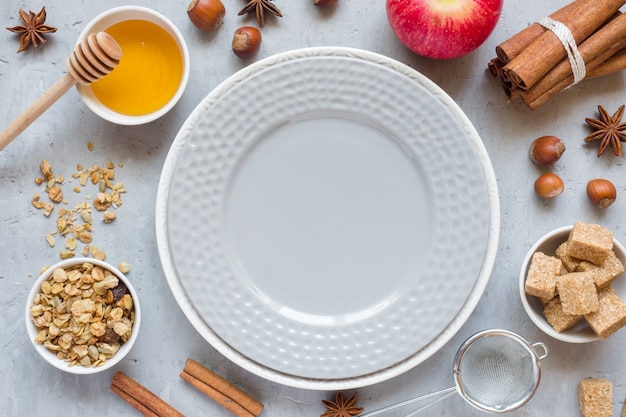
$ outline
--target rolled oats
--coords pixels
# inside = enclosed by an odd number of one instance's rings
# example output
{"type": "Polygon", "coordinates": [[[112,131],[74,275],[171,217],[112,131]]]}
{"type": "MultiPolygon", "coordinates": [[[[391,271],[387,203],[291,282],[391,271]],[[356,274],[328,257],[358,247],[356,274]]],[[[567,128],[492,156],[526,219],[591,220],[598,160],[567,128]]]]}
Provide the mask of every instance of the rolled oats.
{"type": "MultiPolygon", "coordinates": [[[[104,212],[102,220],[106,224],[112,223],[117,216],[110,208],[117,208],[122,205],[121,195],[127,191],[121,182],[112,183],[116,176],[114,163],[108,160],[103,166],[93,165],[86,169],[80,164],[76,164],[77,171],[71,174],[71,177],[79,182],[80,186],[76,185],[72,188],[75,193],[81,193],[81,189],[89,182],[97,186],[97,196],[91,204],[87,201],[81,201],[72,210],[62,206],[58,209],[56,220],[57,231],[46,235],[46,241],[50,247],[54,247],[54,234],[57,233],[66,238],[65,250],[60,252],[60,258],[65,259],[74,256],[77,246],[77,241],[85,244],[82,251],[84,256],[90,256],[103,261],[106,253],[99,249],[94,250],[89,246],[94,240],[92,213],[92,209],[104,212]]],[[[43,160],[39,166],[42,176],[34,179],[36,185],[45,185],[45,190],[51,202],[41,201],[41,193],[34,193],[31,203],[36,209],[41,209],[45,217],[50,217],[54,210],[55,205],[67,204],[61,185],[66,183],[64,174],[56,175],[51,165],[47,160],[43,160]]],[[[86,194],[84,198],[90,200],[90,196],[86,194]]],[[[121,162],[118,166],[122,168],[121,162]]]]}
{"type": "Polygon", "coordinates": [[[121,346],[130,339],[135,318],[133,299],[127,288],[111,271],[91,263],[84,263],[65,269],[55,269],[47,280],[43,281],[39,292],[35,297],[30,310],[31,319],[38,332],[34,342],[42,344],[59,358],[68,362],[70,366],[77,365],[88,367],[100,366],[118,352],[121,346]]]}
{"type": "Polygon", "coordinates": [[[105,223],[109,223],[113,222],[116,218],[116,213],[109,211],[105,211],[103,214],[103,220],[105,223]]]}
{"type": "Polygon", "coordinates": [[[121,272],[125,274],[129,272],[130,270],[130,265],[126,262],[121,262],[120,264],[119,262],[118,268],[120,271],[121,272]]]}
{"type": "Polygon", "coordinates": [[[59,203],[63,201],[63,193],[61,189],[58,185],[55,185],[47,189],[48,195],[51,201],[56,202],[54,203],[59,203]]]}
{"type": "Polygon", "coordinates": [[[60,258],[63,259],[67,259],[72,258],[75,254],[75,252],[73,251],[68,250],[64,250],[60,252],[60,258]]]}

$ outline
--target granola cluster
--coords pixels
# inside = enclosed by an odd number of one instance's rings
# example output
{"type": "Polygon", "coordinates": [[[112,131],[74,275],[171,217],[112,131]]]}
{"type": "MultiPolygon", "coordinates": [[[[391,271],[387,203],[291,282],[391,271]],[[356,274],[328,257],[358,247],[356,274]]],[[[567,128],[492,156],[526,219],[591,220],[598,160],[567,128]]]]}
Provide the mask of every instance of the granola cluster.
{"type": "Polygon", "coordinates": [[[98,188],[97,195],[93,198],[89,195],[71,209],[61,186],[67,184],[63,175],[56,175],[48,160],[43,160],[40,165],[41,177],[34,178],[37,185],[45,185],[44,192],[48,195],[49,202],[44,202],[40,193],[34,195],[32,201],[34,207],[43,211],[44,216],[50,217],[57,205],[62,205],[57,209],[56,229],[46,234],[46,241],[50,247],[54,247],[56,243],[55,237],[60,236],[65,239],[64,247],[60,252],[60,258],[65,259],[75,256],[78,244],[83,244],[82,251],[82,256],[91,256],[100,260],[104,260],[105,252],[93,244],[93,222],[92,209],[102,213],[102,223],[111,223],[117,218],[116,213],[112,210],[122,205],[121,195],[126,192],[124,185],[120,182],[114,183],[115,175],[115,165],[110,161],[103,166],[94,165],[86,169],[79,164],[76,171],[72,174],[72,178],[78,180],[79,185],[74,186],[72,190],[76,193],[81,193],[83,187],[90,183],[98,188]]]}
{"type": "Polygon", "coordinates": [[[129,340],[135,318],[133,299],[124,283],[109,270],[91,263],[84,263],[63,269],[57,267],[41,285],[40,292],[35,295],[30,311],[32,321],[38,332],[35,342],[43,344],[47,349],[55,353],[59,359],[64,360],[71,366],[78,365],[89,367],[101,366],[118,352],[122,344],[129,340]]]}

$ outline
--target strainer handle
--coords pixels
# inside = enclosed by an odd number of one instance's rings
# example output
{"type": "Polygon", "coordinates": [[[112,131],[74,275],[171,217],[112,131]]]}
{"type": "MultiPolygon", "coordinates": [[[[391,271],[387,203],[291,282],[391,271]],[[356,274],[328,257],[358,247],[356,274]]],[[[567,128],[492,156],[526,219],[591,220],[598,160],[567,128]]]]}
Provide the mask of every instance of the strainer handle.
{"type": "Polygon", "coordinates": [[[542,342],[537,342],[532,344],[532,346],[539,360],[541,360],[547,357],[549,353],[549,350],[546,344],[542,342]],[[537,347],[541,348],[542,352],[541,353],[537,352],[537,347]]]}
{"type": "Polygon", "coordinates": [[[404,416],[405,417],[411,417],[428,408],[438,403],[455,394],[456,390],[456,387],[452,387],[445,389],[428,394],[417,397],[394,404],[385,407],[374,411],[359,415],[359,417],[373,417],[388,411],[430,398],[436,397],[435,399],[427,403],[418,409],[404,416]]]}

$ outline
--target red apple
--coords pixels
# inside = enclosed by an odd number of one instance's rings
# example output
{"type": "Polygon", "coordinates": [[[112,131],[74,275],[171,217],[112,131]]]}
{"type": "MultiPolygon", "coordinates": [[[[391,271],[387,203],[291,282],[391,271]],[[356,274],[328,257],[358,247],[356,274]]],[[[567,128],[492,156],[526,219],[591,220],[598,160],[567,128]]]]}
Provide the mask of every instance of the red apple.
{"type": "Polygon", "coordinates": [[[494,29],[501,13],[503,0],[386,0],[386,8],[388,20],[394,33],[404,45],[413,51],[423,56],[438,59],[449,59],[459,57],[473,51],[485,41],[494,29]]]}

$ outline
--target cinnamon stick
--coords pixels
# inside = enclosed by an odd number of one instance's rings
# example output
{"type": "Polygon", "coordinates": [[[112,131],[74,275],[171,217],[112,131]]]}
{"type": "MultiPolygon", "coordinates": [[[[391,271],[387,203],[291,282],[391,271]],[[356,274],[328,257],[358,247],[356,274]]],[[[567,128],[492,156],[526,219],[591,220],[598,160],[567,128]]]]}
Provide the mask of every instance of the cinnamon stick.
{"type": "Polygon", "coordinates": [[[586,79],[590,79],[612,74],[618,72],[622,71],[626,69],[626,49],[623,49],[596,67],[592,70],[587,72],[587,76],[586,79]]]}
{"type": "MultiPolygon", "coordinates": [[[[622,14],[601,28],[587,39],[579,45],[578,49],[585,63],[586,70],[592,69],[626,46],[626,14],[622,14]]],[[[562,85],[561,81],[567,78],[569,81],[572,74],[572,69],[568,59],[564,58],[540,80],[532,87],[522,93],[522,97],[530,103],[557,85],[562,85]]],[[[574,81],[572,75],[570,84],[574,81]]]]}
{"type": "Polygon", "coordinates": [[[111,385],[110,389],[124,400],[130,405],[146,417],[161,417],[143,404],[127,393],[121,389],[116,386],[111,385]]]}
{"type": "Polygon", "coordinates": [[[156,395],[130,377],[118,370],[112,379],[110,389],[118,395],[146,417],[184,417],[184,415],[175,409],[156,395]]]}
{"type": "MultiPolygon", "coordinates": [[[[555,34],[551,31],[545,31],[532,42],[517,56],[508,63],[504,68],[510,80],[519,87],[527,90],[548,73],[560,61],[567,56],[567,52],[555,34]]],[[[561,23],[568,27],[577,45],[587,38],[594,32],[626,3],[626,0],[581,0],[571,11],[561,23]]]]}
{"type": "Polygon", "coordinates": [[[186,362],[185,366],[180,376],[196,388],[234,414],[239,417],[258,417],[264,408],[264,405],[220,376],[214,373],[189,357],[186,362]]]}
{"type": "MultiPolygon", "coordinates": [[[[624,48],[598,65],[591,70],[587,72],[585,79],[586,80],[615,73],[621,71],[626,70],[626,50],[624,48]]],[[[544,104],[558,93],[570,85],[573,80],[573,76],[570,76],[554,87],[542,95],[531,102],[525,100],[524,102],[530,109],[534,110],[544,104]]]]}
{"type": "Polygon", "coordinates": [[[502,68],[504,67],[504,63],[498,58],[496,57],[489,61],[488,66],[488,68],[492,76],[501,78],[502,74],[502,68]]]}
{"type": "MultiPolygon", "coordinates": [[[[537,23],[533,23],[515,35],[496,46],[496,56],[505,64],[509,62],[518,55],[534,40],[546,31],[547,29],[537,23]]],[[[549,15],[549,17],[555,20],[560,21],[566,20],[567,15],[580,4],[583,0],[577,0],[572,2],[560,9],[549,15]]]]}

